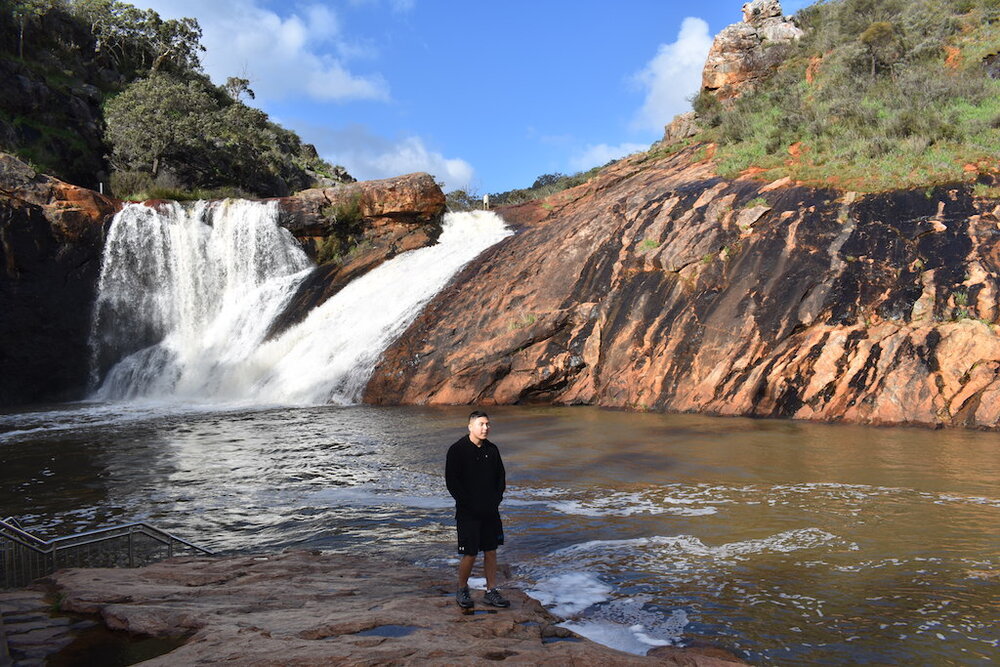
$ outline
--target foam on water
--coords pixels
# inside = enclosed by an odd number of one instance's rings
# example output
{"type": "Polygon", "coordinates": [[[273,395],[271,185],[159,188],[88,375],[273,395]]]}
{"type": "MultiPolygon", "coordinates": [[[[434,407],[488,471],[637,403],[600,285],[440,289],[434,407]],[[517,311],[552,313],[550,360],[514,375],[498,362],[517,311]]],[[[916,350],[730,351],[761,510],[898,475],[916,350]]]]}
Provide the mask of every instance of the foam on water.
{"type": "Polygon", "coordinates": [[[644,655],[653,647],[674,645],[680,642],[689,618],[683,608],[666,613],[650,610],[646,596],[637,596],[616,599],[602,606],[598,617],[565,621],[560,625],[592,640],[619,650],[638,655],[644,655]]]}
{"type": "MultiPolygon", "coordinates": [[[[653,548],[661,553],[670,552],[680,555],[703,557],[719,560],[731,560],[749,557],[759,553],[774,552],[787,553],[800,550],[827,547],[841,544],[842,540],[836,536],[816,528],[808,528],[786,531],[763,539],[749,540],[708,547],[699,539],[690,535],[670,536],[658,536],[619,540],[596,540],[574,545],[558,550],[555,555],[561,556],[584,552],[614,551],[624,548],[653,548]]],[[[849,548],[857,550],[857,545],[850,544],[849,548]]]]}
{"type": "Polygon", "coordinates": [[[649,607],[649,598],[643,595],[616,598],[615,587],[603,581],[593,572],[573,571],[539,579],[526,593],[540,602],[551,612],[567,620],[560,625],[594,641],[616,649],[643,656],[651,647],[670,645],[678,640],[687,622],[686,612],[679,609],[666,614],[649,607]]]}
{"type": "Polygon", "coordinates": [[[554,613],[564,618],[569,618],[596,604],[609,600],[613,589],[608,585],[600,581],[594,573],[576,571],[564,573],[542,579],[534,583],[533,589],[524,591],[547,607],[554,613]]]}
{"type": "Polygon", "coordinates": [[[523,504],[545,504],[550,508],[563,514],[596,517],[627,517],[641,515],[705,516],[717,513],[719,509],[708,503],[722,503],[731,501],[713,499],[706,494],[686,488],[683,493],[677,493],[678,489],[663,490],[653,489],[627,492],[600,488],[590,489],[584,496],[578,491],[534,488],[524,490],[516,499],[523,504]]]}

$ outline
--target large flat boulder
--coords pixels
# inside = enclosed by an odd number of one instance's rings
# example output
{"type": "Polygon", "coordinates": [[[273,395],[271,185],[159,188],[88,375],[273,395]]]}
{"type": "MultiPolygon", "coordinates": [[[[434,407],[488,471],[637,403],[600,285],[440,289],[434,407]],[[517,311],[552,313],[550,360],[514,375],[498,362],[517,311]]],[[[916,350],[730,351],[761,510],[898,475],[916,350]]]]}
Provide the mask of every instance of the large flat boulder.
{"type": "Polygon", "coordinates": [[[61,610],[97,615],[110,628],[156,637],[191,635],[184,645],[143,665],[214,664],[267,665],[392,664],[470,664],[501,660],[518,664],[629,665],[663,664],[722,667],[741,663],[710,648],[705,656],[694,650],[677,649],[660,658],[629,655],[576,637],[537,602],[516,589],[508,589],[511,608],[496,610],[479,603],[474,613],[465,613],[454,603],[454,583],[446,573],[365,556],[297,551],[278,554],[203,558],[177,558],[140,569],[79,569],[59,571],[49,579],[59,595],[61,610]]]}

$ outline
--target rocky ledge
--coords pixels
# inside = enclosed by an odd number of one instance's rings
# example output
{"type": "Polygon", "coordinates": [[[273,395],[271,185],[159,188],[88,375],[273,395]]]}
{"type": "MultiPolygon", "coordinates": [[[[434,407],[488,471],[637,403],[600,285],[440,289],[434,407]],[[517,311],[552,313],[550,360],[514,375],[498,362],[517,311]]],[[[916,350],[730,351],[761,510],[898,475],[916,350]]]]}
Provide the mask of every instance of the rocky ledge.
{"type": "Polygon", "coordinates": [[[720,667],[744,663],[719,649],[658,648],[646,658],[622,653],[583,639],[555,624],[559,621],[534,600],[514,588],[506,591],[513,602],[510,608],[495,610],[479,603],[472,613],[461,611],[453,600],[453,584],[447,573],[360,556],[299,551],[265,555],[201,558],[177,558],[140,569],[78,569],[58,571],[46,582],[56,590],[62,611],[95,615],[110,628],[153,637],[188,637],[183,645],[143,665],[207,664],[274,665],[381,664],[464,664],[504,660],[519,664],[623,665],[662,664],[720,667]]]}
{"type": "Polygon", "coordinates": [[[277,320],[270,333],[274,335],[304,319],[308,312],[334,295],[353,279],[371,270],[400,253],[430,245],[438,239],[446,206],[444,194],[431,176],[425,173],[414,173],[392,178],[361,182],[329,188],[310,189],[279,200],[279,223],[294,235],[319,266],[301,286],[285,311],[277,320]]]}

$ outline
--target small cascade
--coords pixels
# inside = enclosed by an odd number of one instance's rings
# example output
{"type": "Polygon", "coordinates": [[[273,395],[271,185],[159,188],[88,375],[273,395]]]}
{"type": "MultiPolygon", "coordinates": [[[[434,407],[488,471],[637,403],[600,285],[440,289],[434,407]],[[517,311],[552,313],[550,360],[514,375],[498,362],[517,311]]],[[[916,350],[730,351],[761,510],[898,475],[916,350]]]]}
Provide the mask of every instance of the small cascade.
{"type": "Polygon", "coordinates": [[[510,233],[498,216],[481,212],[446,215],[442,235],[436,245],[402,254],[354,281],[281,336],[265,342],[266,334],[313,266],[288,231],[278,226],[276,203],[229,200],[186,207],[174,203],[155,208],[130,203],[113,219],[105,249],[91,338],[94,398],[100,400],[158,399],[203,402],[287,404],[356,403],[383,351],[405,330],[422,308],[465,263],[510,233]]]}

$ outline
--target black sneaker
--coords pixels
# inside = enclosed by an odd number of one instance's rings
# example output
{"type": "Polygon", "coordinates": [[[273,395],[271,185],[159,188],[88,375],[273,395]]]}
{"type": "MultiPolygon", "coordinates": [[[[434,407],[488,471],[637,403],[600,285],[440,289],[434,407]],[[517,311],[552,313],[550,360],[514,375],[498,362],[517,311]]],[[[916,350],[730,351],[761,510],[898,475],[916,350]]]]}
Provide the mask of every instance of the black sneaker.
{"type": "Polygon", "coordinates": [[[456,599],[457,603],[461,608],[466,609],[472,608],[474,605],[474,601],[472,600],[468,586],[466,586],[459,589],[456,593],[456,599]]]}
{"type": "Polygon", "coordinates": [[[487,591],[483,598],[485,603],[492,606],[505,608],[510,606],[510,601],[503,597],[498,588],[494,588],[487,591]]]}

